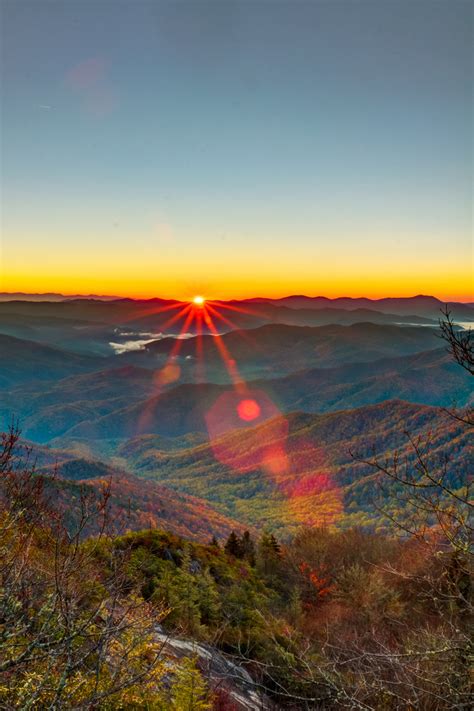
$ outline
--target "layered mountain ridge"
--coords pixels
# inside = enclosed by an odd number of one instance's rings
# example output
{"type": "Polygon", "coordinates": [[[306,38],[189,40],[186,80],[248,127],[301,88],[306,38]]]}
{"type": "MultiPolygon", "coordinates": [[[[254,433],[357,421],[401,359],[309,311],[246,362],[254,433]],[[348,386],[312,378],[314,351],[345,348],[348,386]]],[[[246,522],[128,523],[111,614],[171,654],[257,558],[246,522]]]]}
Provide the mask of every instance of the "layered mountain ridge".
{"type": "MultiPolygon", "coordinates": [[[[81,487],[99,492],[109,481],[112,485],[112,506],[118,521],[128,510],[128,528],[161,526],[200,541],[236,529],[269,527],[285,537],[302,525],[359,525],[372,528],[382,525],[373,497],[377,480],[374,470],[353,456],[411,457],[408,435],[430,439],[434,467],[438,466],[443,452],[449,457],[455,477],[470,458],[467,437],[462,425],[442,410],[468,406],[474,401],[470,375],[452,360],[436,326],[443,304],[432,297],[375,300],[294,296],[279,300],[261,299],[211,303],[208,313],[215,323],[207,328],[189,327],[182,333],[185,319],[162,328],[183,306],[199,320],[199,307],[160,298],[146,301],[82,299],[58,301],[1,301],[0,306],[0,427],[5,430],[12,421],[19,421],[23,434],[39,455],[37,472],[57,482],[57,496],[64,506],[79,499],[81,487]]],[[[459,318],[474,317],[471,305],[453,304],[459,318]]]]}

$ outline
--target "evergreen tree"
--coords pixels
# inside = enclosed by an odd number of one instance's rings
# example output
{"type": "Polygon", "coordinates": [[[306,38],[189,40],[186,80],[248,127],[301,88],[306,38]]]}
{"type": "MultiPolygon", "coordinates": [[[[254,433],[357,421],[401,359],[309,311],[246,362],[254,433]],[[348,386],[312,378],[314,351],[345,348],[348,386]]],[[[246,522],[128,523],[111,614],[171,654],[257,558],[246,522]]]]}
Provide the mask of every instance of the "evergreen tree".
{"type": "Polygon", "coordinates": [[[220,595],[216,584],[208,568],[206,568],[199,576],[197,580],[198,600],[201,622],[206,625],[210,625],[219,621],[221,610],[220,595]]]}
{"type": "Polygon", "coordinates": [[[206,711],[212,708],[207,687],[203,678],[197,667],[196,660],[191,658],[186,658],[177,669],[175,675],[175,680],[171,692],[171,708],[175,711],[206,711]]]}
{"type": "Polygon", "coordinates": [[[233,556],[237,558],[242,558],[242,543],[241,541],[234,531],[232,531],[229,536],[225,544],[224,549],[226,553],[233,556]]]}
{"type": "Polygon", "coordinates": [[[271,550],[272,550],[274,555],[278,557],[281,557],[281,548],[277,540],[273,534],[270,534],[269,543],[271,550]]]}
{"type": "Polygon", "coordinates": [[[248,530],[244,532],[241,541],[242,556],[251,566],[255,566],[255,546],[253,541],[248,530]]]}
{"type": "Polygon", "coordinates": [[[177,580],[179,587],[181,618],[188,632],[192,634],[199,630],[200,623],[199,596],[196,577],[190,572],[191,562],[191,556],[189,547],[186,547],[182,560],[181,567],[178,571],[177,580]]]}
{"type": "Polygon", "coordinates": [[[277,540],[273,534],[266,531],[264,531],[261,537],[259,544],[259,552],[266,556],[275,557],[281,557],[281,548],[277,540]]]}
{"type": "Polygon", "coordinates": [[[261,537],[258,547],[257,566],[259,571],[266,576],[276,576],[281,567],[281,549],[279,544],[274,535],[264,531],[261,537]]]}
{"type": "Polygon", "coordinates": [[[290,620],[292,624],[296,626],[301,623],[303,616],[303,608],[300,591],[295,587],[291,590],[287,608],[289,620],[290,620]]]}
{"type": "Polygon", "coordinates": [[[169,609],[167,621],[181,628],[188,634],[195,635],[199,633],[200,629],[201,616],[199,606],[199,594],[197,577],[190,572],[191,558],[189,550],[186,547],[182,559],[181,565],[178,569],[167,562],[160,575],[155,578],[155,589],[152,599],[156,602],[163,602],[169,609]]]}

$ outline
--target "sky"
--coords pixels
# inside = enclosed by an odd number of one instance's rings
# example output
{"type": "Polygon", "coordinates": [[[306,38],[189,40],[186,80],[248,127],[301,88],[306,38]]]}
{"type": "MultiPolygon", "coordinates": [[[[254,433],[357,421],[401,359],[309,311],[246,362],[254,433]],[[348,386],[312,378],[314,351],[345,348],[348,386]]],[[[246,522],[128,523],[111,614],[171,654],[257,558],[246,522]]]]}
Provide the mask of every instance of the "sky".
{"type": "Polygon", "coordinates": [[[241,298],[254,295],[403,296],[426,293],[445,299],[473,300],[472,191],[472,3],[459,0],[242,1],[74,0],[1,0],[1,228],[0,291],[47,291],[189,298],[198,292],[210,298],[241,298]]]}

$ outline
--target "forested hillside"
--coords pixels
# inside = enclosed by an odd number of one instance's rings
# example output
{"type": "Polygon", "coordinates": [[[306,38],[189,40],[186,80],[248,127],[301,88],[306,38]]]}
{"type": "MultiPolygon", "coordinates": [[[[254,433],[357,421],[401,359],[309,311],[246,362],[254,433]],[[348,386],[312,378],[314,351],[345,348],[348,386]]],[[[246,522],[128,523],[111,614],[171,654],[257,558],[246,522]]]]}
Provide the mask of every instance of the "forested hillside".
{"type": "Polygon", "coordinates": [[[183,338],[156,338],[118,356],[100,350],[115,327],[106,319],[123,305],[101,302],[97,306],[81,302],[69,307],[71,319],[48,324],[48,309],[19,323],[33,341],[3,334],[0,415],[4,432],[0,457],[0,554],[6,565],[0,565],[0,707],[5,708],[81,708],[213,711],[368,709],[441,711],[468,707],[470,690],[467,675],[472,614],[470,569],[472,438],[472,349],[470,332],[457,327],[448,316],[440,330],[375,323],[315,327],[265,324],[257,329],[183,338]],[[98,321],[79,322],[77,318],[95,313],[98,321]],[[45,343],[34,340],[44,331],[45,343]]]}
{"type": "Polygon", "coordinates": [[[0,549],[4,563],[0,568],[0,703],[3,708],[148,708],[181,711],[275,709],[413,708],[456,709],[469,707],[468,659],[471,613],[466,543],[465,494],[443,480],[447,498],[444,504],[430,493],[429,481],[417,483],[428,492],[424,502],[443,524],[430,532],[422,528],[426,516],[418,511],[418,536],[403,540],[353,529],[341,532],[329,527],[304,527],[286,544],[265,530],[258,536],[248,531],[215,537],[203,545],[153,527],[139,533],[111,536],[110,523],[116,525],[117,510],[110,490],[90,491],[71,488],[67,509],[18,451],[15,433],[5,434],[0,453],[1,483],[0,549]]]}

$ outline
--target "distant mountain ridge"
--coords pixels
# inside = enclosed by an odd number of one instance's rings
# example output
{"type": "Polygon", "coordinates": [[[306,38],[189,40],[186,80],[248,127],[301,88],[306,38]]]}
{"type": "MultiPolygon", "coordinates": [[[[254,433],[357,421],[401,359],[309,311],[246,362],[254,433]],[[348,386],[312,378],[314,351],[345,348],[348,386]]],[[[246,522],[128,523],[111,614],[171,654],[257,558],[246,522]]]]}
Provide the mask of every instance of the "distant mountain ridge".
{"type": "Polygon", "coordinates": [[[17,338],[0,333],[0,388],[7,388],[23,382],[40,381],[59,379],[67,375],[90,370],[99,369],[103,362],[101,358],[88,355],[81,355],[59,348],[32,341],[17,338]]]}
{"type": "MultiPolygon", "coordinates": [[[[198,310],[193,315],[191,304],[165,299],[136,300],[130,299],[102,300],[83,298],[69,298],[58,301],[0,300],[0,333],[57,347],[80,354],[105,356],[130,350],[140,350],[144,343],[167,336],[176,337],[184,327],[187,335],[225,333],[271,325],[313,327],[336,325],[350,326],[359,323],[386,325],[420,326],[437,328],[444,305],[433,297],[418,297],[403,299],[384,299],[376,301],[365,299],[328,299],[324,297],[290,297],[280,300],[259,299],[230,302],[210,302],[207,317],[200,320],[198,310]],[[194,317],[185,321],[187,314],[194,317]]],[[[474,308],[465,304],[450,304],[453,318],[465,325],[474,324],[474,308]]],[[[299,363],[297,369],[306,365],[299,363]]]]}
{"type": "MultiPolygon", "coordinates": [[[[418,327],[408,328],[368,323],[340,325],[310,327],[273,324],[264,325],[252,330],[235,330],[222,335],[220,339],[247,377],[277,377],[293,371],[319,366],[329,367],[348,362],[373,360],[386,356],[403,355],[438,347],[439,342],[434,329],[418,327]]],[[[4,334],[0,333],[0,388],[13,387],[19,383],[60,379],[81,372],[101,371],[131,365],[156,370],[165,365],[177,341],[173,338],[150,341],[141,351],[127,353],[117,356],[73,351],[69,342],[63,347],[54,340],[54,345],[4,334]]],[[[201,339],[205,355],[205,374],[212,382],[220,372],[220,382],[228,382],[229,378],[222,378],[227,372],[214,336],[206,334],[201,339]]],[[[189,338],[180,342],[179,356],[182,372],[181,382],[192,382],[196,361],[198,338],[189,338]]],[[[89,347],[95,348],[93,340],[89,347]]],[[[77,333],[83,334],[82,327],[77,333]]],[[[92,329],[93,338],[96,332],[92,329]]]]}
{"type": "Polygon", "coordinates": [[[10,301],[14,300],[31,301],[63,301],[79,299],[84,300],[97,300],[110,301],[119,299],[122,297],[115,296],[90,294],[86,295],[66,295],[54,292],[37,293],[15,292],[0,292],[0,301],[10,301]]]}
{"type": "MultiPolygon", "coordinates": [[[[177,342],[173,339],[154,341],[139,352],[107,357],[77,354],[63,349],[0,334],[1,367],[0,374],[0,420],[5,427],[12,417],[20,417],[27,437],[42,442],[65,436],[107,439],[147,432],[172,436],[205,431],[203,415],[216,399],[230,388],[230,379],[213,336],[202,336],[205,382],[196,380],[200,367],[196,357],[196,339],[183,340],[172,380],[162,385],[161,372],[177,342]]],[[[447,406],[467,403],[472,393],[470,378],[447,354],[433,329],[397,327],[367,323],[348,326],[300,327],[280,325],[266,325],[253,330],[229,332],[221,337],[222,344],[235,360],[239,371],[248,383],[248,388],[264,391],[283,412],[298,409],[314,412],[365,405],[396,397],[426,404],[447,406]]]]}
{"type": "Polygon", "coordinates": [[[428,295],[418,295],[411,297],[386,297],[378,299],[373,299],[366,297],[340,297],[330,298],[322,296],[311,297],[303,295],[291,295],[283,298],[269,300],[258,297],[254,299],[245,300],[246,303],[263,303],[270,301],[275,304],[279,304],[294,308],[337,308],[353,310],[359,308],[363,308],[403,315],[416,314],[431,317],[439,317],[440,311],[445,306],[458,313],[469,316],[467,309],[471,304],[460,302],[445,302],[435,297],[428,295]]]}
{"type": "MultiPolygon", "coordinates": [[[[408,457],[404,431],[426,436],[431,426],[437,430],[433,451],[436,457],[448,453],[457,469],[469,459],[467,433],[440,408],[473,404],[472,378],[449,355],[436,327],[443,303],[431,297],[371,300],[294,297],[275,301],[217,302],[212,306],[233,321],[220,333],[188,331],[182,339],[164,325],[176,316],[182,303],[163,299],[106,301],[82,298],[59,301],[0,301],[0,429],[18,419],[24,436],[42,448],[47,460],[38,466],[38,474],[58,474],[57,495],[65,509],[78,495],[80,485],[97,490],[112,478],[115,488],[111,505],[117,520],[130,507],[130,528],[163,527],[204,540],[217,531],[221,536],[240,526],[260,528],[265,522],[286,535],[303,523],[314,525],[336,521],[344,525],[377,525],[377,514],[369,501],[375,482],[373,470],[349,459],[348,450],[367,456],[369,444],[386,457],[399,449],[408,457]],[[251,416],[240,406],[251,406],[251,416]]],[[[467,325],[474,321],[472,305],[454,305],[467,325]]]]}
{"type": "MultiPolygon", "coordinates": [[[[282,306],[294,309],[323,309],[327,308],[349,310],[364,309],[401,315],[420,315],[438,319],[441,310],[447,305],[451,310],[456,311],[464,315],[469,315],[468,309],[472,307],[472,302],[443,301],[432,295],[420,295],[408,297],[385,297],[377,299],[366,297],[335,297],[296,295],[276,298],[264,297],[257,297],[225,300],[219,299],[211,299],[212,303],[217,304],[265,305],[282,306]]],[[[69,304],[76,301],[88,302],[99,302],[119,305],[140,306],[146,309],[161,303],[169,304],[173,303],[187,305],[188,301],[184,300],[155,297],[144,299],[137,299],[112,295],[65,295],[56,293],[30,294],[19,292],[0,292],[0,302],[11,303],[15,301],[50,304],[69,304]]]]}
{"type": "MultiPolygon", "coordinates": [[[[464,405],[471,400],[473,394],[470,376],[450,360],[449,355],[440,350],[426,353],[359,364],[352,364],[330,369],[316,369],[293,374],[280,379],[250,381],[247,385],[247,397],[259,399],[264,392],[282,413],[297,410],[320,413],[342,409],[367,406],[396,398],[401,398],[417,403],[442,406],[464,405]]],[[[117,440],[147,434],[175,437],[193,433],[207,433],[206,415],[219,399],[231,391],[229,386],[206,383],[180,385],[159,395],[101,415],[98,411],[94,420],[83,416],[83,421],[72,427],[59,438],[58,443],[107,439],[117,440]]],[[[41,422],[45,419],[40,416],[26,422],[27,427],[37,423],[37,434],[46,432],[41,422]]],[[[26,429],[31,437],[32,430],[26,429]]]]}

